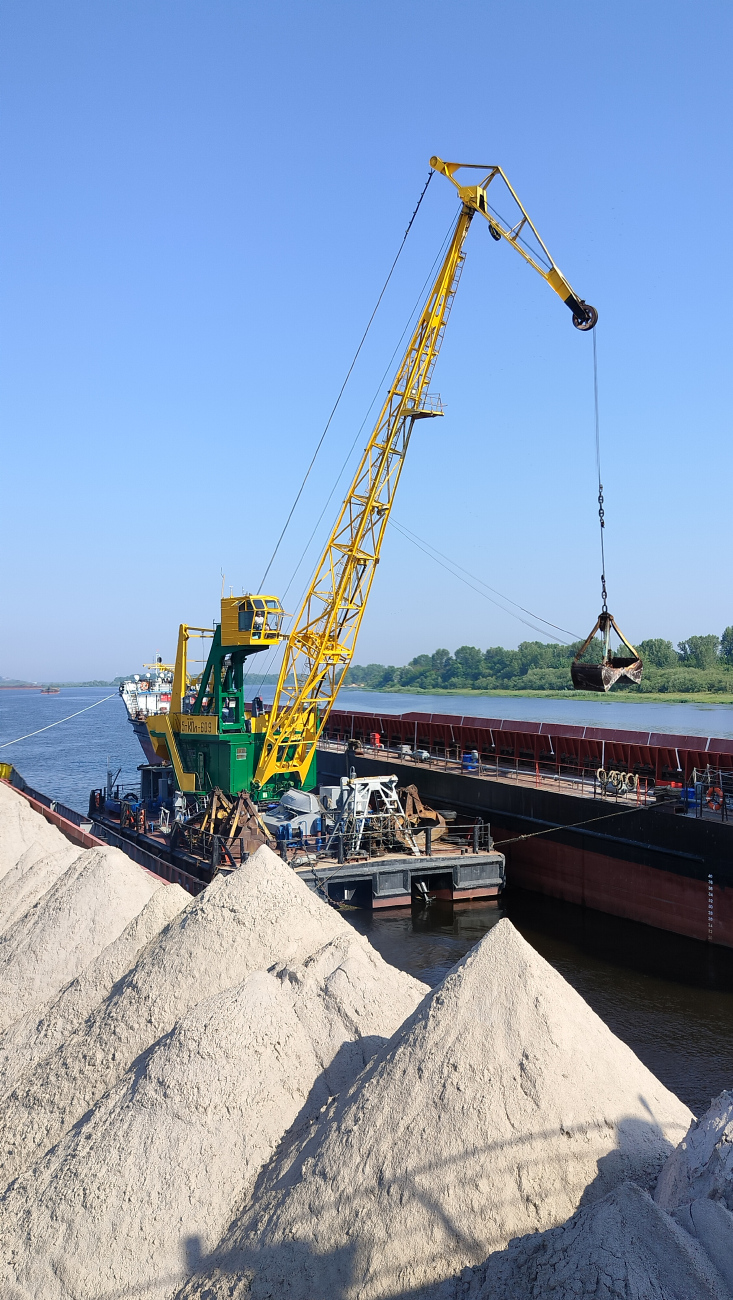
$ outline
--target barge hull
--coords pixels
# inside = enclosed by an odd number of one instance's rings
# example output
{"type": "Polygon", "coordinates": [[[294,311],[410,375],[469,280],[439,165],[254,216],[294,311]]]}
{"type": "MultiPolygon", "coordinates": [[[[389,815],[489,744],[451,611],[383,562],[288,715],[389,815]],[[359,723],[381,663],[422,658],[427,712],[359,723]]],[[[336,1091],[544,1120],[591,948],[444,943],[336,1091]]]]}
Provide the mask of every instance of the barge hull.
{"type": "Polygon", "coordinates": [[[507,857],[507,875],[509,884],[703,941],[733,948],[733,890],[710,879],[699,879],[616,857],[597,850],[561,842],[556,837],[544,836],[541,848],[534,840],[511,842],[516,833],[493,822],[492,831],[507,857]]]}
{"type": "Polygon", "coordinates": [[[324,782],[339,780],[349,764],[362,776],[394,771],[403,784],[417,783],[422,797],[434,807],[449,807],[490,822],[495,847],[506,856],[506,883],[692,938],[733,948],[733,835],[728,825],[677,816],[656,806],[616,811],[606,802],[537,789],[403,761],[387,755],[381,758],[323,748],[319,752],[319,779],[324,782]]]}

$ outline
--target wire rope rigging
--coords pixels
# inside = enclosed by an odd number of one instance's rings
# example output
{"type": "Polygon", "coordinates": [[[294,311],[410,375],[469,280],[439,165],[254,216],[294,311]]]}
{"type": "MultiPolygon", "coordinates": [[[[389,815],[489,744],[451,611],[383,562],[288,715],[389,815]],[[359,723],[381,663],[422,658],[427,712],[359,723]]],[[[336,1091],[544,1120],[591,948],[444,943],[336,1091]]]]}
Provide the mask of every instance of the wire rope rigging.
{"type": "Polygon", "coordinates": [[[571,678],[575,689],[607,693],[620,679],[625,678],[636,684],[641,682],[643,665],[640,656],[622,632],[608,608],[605,554],[605,506],[601,467],[597,348],[597,334],[593,329],[593,379],[596,464],[598,487],[598,508],[601,568],[601,611],[592,630],[577,653],[571,666],[571,678]],[[582,658],[595,636],[600,631],[603,641],[603,657],[600,663],[583,663],[582,658]],[[631,652],[630,656],[612,655],[609,641],[613,628],[624,645],[631,652]]]}
{"type": "MultiPolygon", "coordinates": [[[[286,614],[278,595],[265,590],[221,597],[221,618],[210,630],[180,624],[169,711],[146,717],[145,726],[156,754],[171,762],[179,790],[187,794],[219,786],[261,802],[295,786],[310,791],[315,783],[316,746],[350,664],[413,432],[444,414],[442,402],[430,386],[464,264],[465,242],[474,217],[486,222],[492,241],[509,245],[538,274],[569,309],[575,329],[592,332],[597,320],[597,310],[578,296],[560,270],[500,167],[442,161],[431,157],[429,177],[438,172],[457,190],[459,208],[415,319],[410,324],[402,354],[335,521],[288,631],[282,630],[286,614]],[[247,704],[244,685],[246,660],[283,645],[283,652],[273,702],[268,710],[259,696],[247,704]],[[198,677],[195,699],[188,696],[187,642],[196,632],[205,632],[211,642],[203,673],[198,677]],[[501,216],[486,195],[502,190],[501,206],[511,208],[511,217],[501,216]]],[[[425,193],[425,186],[292,505],[285,507],[262,583],[267,582],[286,534],[425,193]]],[[[490,600],[495,594],[466,571],[461,577],[490,600]]],[[[305,549],[319,531],[320,514],[305,549]]]]}

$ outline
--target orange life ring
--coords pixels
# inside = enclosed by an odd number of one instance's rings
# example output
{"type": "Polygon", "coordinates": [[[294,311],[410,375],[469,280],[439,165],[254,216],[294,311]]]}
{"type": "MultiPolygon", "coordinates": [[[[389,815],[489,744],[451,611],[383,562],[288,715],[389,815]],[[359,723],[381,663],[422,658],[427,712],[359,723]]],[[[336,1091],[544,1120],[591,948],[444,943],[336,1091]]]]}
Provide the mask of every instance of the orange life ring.
{"type": "Polygon", "coordinates": [[[706,793],[706,799],[707,805],[712,811],[716,812],[721,811],[723,804],[723,793],[720,788],[711,786],[706,793]]]}

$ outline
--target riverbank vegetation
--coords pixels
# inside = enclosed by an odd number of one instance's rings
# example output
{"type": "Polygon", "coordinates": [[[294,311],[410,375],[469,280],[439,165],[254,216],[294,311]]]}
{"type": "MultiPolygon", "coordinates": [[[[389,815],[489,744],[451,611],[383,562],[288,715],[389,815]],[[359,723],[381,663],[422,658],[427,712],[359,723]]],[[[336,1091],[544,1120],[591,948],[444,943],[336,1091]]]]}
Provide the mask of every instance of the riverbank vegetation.
{"type": "MultiPolygon", "coordinates": [[[[559,693],[572,690],[570,663],[582,644],[578,642],[568,646],[527,640],[514,651],[492,646],[484,651],[472,646],[461,646],[453,654],[442,648],[417,656],[404,666],[373,664],[352,666],[345,677],[345,685],[373,690],[443,692],[559,693]]],[[[636,647],[645,663],[642,685],[622,681],[614,690],[632,695],[693,696],[705,695],[714,698],[733,694],[733,625],[719,636],[715,634],[692,636],[674,647],[671,641],[658,638],[647,639],[636,647]]],[[[590,661],[599,661],[603,654],[598,640],[585,656],[590,661]]],[[[622,647],[618,653],[629,653],[622,647]]]]}

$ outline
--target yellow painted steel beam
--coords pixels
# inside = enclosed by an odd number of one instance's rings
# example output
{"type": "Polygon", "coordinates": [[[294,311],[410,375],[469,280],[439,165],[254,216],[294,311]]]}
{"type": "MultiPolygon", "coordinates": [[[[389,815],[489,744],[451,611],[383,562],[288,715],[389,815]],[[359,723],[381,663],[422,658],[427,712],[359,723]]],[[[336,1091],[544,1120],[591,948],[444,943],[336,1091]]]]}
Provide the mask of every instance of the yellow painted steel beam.
{"type": "Polygon", "coordinates": [[[592,329],[597,321],[597,311],[578,297],[555,263],[532,221],[501,167],[483,165],[446,162],[435,156],[430,159],[430,166],[445,176],[456,187],[462,202],[481,214],[486,219],[495,238],[504,239],[516,250],[525,261],[535,269],[573,312],[574,322],[582,329],[592,329]],[[503,181],[522,215],[516,226],[509,228],[489,206],[487,194],[489,185],[498,176],[503,181]],[[518,240],[525,225],[529,227],[548,261],[545,265],[530,253],[518,240]],[[487,173],[479,184],[470,186],[462,185],[454,174],[461,169],[479,170],[487,173]]]}
{"type": "Polygon", "coordinates": [[[196,774],[185,771],[179,752],[169,714],[157,714],[146,718],[146,724],[153,746],[160,757],[168,756],[173,765],[179,789],[184,792],[196,792],[196,774]]]}
{"type": "Polygon", "coordinates": [[[182,704],[187,684],[187,644],[190,633],[189,626],[185,624],[180,624],[179,631],[173,681],[171,692],[170,713],[178,713],[182,712],[182,704]]]}
{"type": "Polygon", "coordinates": [[[442,406],[427,393],[463,265],[463,244],[476,211],[487,219],[494,239],[505,238],[544,279],[573,311],[573,321],[579,329],[593,328],[598,314],[577,297],[555,264],[500,167],[479,167],[487,174],[478,185],[463,186],[454,176],[465,165],[431,158],[431,166],[455,184],[462,202],[448,249],[403,358],[287,641],[254,782],[261,789],[276,773],[287,773],[304,781],[318,738],[350,664],[415,420],[442,415],[442,406]],[[486,190],[495,176],[501,176],[523,215],[515,228],[509,229],[490,211],[486,190]],[[547,261],[545,266],[521,245],[519,235],[528,223],[547,261]]]}
{"type": "Polygon", "coordinates": [[[311,763],[314,747],[351,660],[415,419],[425,415],[429,384],[463,266],[463,246],[473,215],[473,209],[463,203],[446,254],[359,465],[353,481],[286,644],[274,700],[254,781],[261,788],[276,772],[287,772],[303,780],[311,763]]]}

